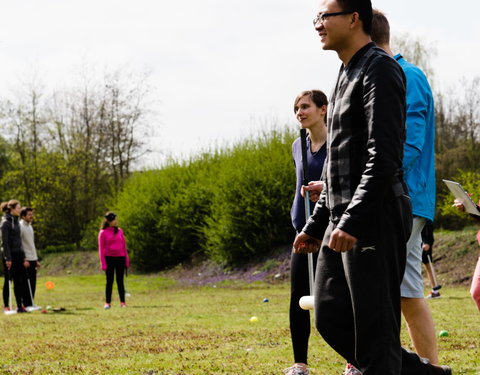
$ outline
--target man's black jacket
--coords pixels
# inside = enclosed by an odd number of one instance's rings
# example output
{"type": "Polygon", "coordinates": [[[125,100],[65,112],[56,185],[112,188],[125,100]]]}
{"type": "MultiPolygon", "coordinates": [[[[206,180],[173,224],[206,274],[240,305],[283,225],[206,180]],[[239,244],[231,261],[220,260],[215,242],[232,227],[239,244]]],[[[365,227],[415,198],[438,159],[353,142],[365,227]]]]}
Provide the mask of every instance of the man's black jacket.
{"type": "Polygon", "coordinates": [[[359,50],[346,65],[340,69],[337,83],[330,100],[328,116],[327,156],[322,177],[325,183],[325,187],[317,204],[314,213],[302,231],[320,240],[329,220],[335,223],[337,227],[358,239],[373,237],[373,221],[381,220],[382,202],[392,196],[394,186],[402,185],[401,171],[405,136],[406,99],[405,78],[403,71],[397,62],[373,43],[369,43],[359,50]]]}

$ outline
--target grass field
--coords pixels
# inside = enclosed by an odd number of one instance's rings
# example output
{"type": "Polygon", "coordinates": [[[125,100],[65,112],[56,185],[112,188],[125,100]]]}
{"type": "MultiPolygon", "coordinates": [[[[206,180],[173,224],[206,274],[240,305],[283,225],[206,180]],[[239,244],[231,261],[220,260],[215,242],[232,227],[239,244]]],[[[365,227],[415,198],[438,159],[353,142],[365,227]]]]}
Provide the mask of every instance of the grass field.
{"type": "MultiPolygon", "coordinates": [[[[289,284],[235,283],[204,287],[177,287],[172,280],[159,277],[134,275],[129,278],[129,290],[132,295],[127,301],[130,307],[121,310],[115,291],[112,309],[103,311],[104,276],[68,276],[47,278],[55,283],[53,291],[45,288],[46,277],[39,278],[36,301],[40,306],[64,307],[66,311],[43,314],[39,312],[1,317],[0,374],[136,374],[140,375],[255,374],[281,374],[283,369],[291,364],[292,358],[288,322],[288,306],[289,284]],[[252,316],[258,316],[258,323],[249,322],[252,316]]],[[[438,330],[449,330],[449,336],[439,338],[438,342],[441,361],[452,366],[455,374],[480,374],[480,315],[474,306],[465,287],[444,288],[441,299],[429,301],[438,330]]],[[[345,362],[325,344],[315,332],[311,337],[310,362],[312,374],[341,375],[345,362]]],[[[403,342],[408,346],[408,337],[405,329],[402,334],[403,342]]]]}

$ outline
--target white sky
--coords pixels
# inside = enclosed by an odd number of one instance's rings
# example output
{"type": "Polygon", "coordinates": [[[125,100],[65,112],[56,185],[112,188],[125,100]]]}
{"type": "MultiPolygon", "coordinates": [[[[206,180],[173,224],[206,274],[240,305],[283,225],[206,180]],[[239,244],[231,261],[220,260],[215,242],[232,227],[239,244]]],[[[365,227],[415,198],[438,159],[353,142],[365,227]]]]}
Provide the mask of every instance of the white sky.
{"type": "MultiPolygon", "coordinates": [[[[238,140],[262,126],[273,123],[295,125],[292,107],[293,98],[303,89],[318,88],[329,94],[340,64],[334,52],[322,50],[311,22],[318,10],[319,0],[37,0],[0,1],[0,94],[12,89],[23,75],[28,75],[34,68],[41,72],[41,79],[48,85],[60,86],[74,79],[73,68],[87,62],[101,69],[106,66],[113,69],[128,63],[134,70],[151,70],[150,82],[155,88],[156,111],[158,115],[154,123],[157,136],[150,139],[150,146],[155,152],[145,161],[145,165],[157,165],[168,155],[179,158],[197,154],[200,150],[238,140]]],[[[438,53],[432,64],[439,88],[447,87],[461,77],[479,75],[480,39],[480,2],[475,0],[453,2],[444,0],[373,0],[373,6],[385,12],[391,24],[392,34],[406,32],[436,46],[438,53]]]]}

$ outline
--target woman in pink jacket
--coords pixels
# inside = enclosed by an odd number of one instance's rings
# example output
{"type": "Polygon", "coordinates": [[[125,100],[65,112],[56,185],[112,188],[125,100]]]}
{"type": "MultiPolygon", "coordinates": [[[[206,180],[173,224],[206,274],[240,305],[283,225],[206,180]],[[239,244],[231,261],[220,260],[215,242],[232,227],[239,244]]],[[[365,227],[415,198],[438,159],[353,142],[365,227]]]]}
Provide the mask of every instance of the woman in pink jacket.
{"type": "Polygon", "coordinates": [[[105,293],[106,297],[104,308],[108,310],[111,306],[111,298],[114,278],[116,273],[116,279],[121,305],[121,307],[126,307],[124,282],[123,278],[125,271],[130,265],[129,257],[127,251],[125,238],[123,232],[118,226],[117,217],[115,213],[111,212],[106,212],[99,234],[98,239],[99,256],[102,270],[106,272],[106,289],[105,293]]]}
{"type": "MultiPolygon", "coordinates": [[[[474,273],[472,278],[472,282],[470,290],[470,294],[476,305],[478,310],[480,311],[480,256],[479,256],[474,273]]],[[[465,208],[462,202],[457,199],[455,199],[453,206],[459,210],[464,212],[465,208]]],[[[480,221],[480,201],[477,207],[479,214],[477,215],[471,214],[471,216],[478,221],[480,221]]],[[[480,246],[480,229],[477,234],[477,239],[480,246]]]]}

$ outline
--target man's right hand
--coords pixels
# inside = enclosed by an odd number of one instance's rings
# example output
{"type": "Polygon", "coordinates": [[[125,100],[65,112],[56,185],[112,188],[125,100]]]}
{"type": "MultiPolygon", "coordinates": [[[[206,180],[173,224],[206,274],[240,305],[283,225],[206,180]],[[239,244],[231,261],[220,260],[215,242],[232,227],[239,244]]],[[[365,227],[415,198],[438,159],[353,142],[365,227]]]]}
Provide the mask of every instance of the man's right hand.
{"type": "Polygon", "coordinates": [[[8,270],[10,270],[12,263],[12,261],[6,261],[5,264],[6,262],[6,266],[8,270]]]}
{"type": "Polygon", "coordinates": [[[296,237],[293,244],[293,253],[300,253],[305,254],[319,251],[322,241],[310,236],[304,232],[300,232],[296,237]]]}

